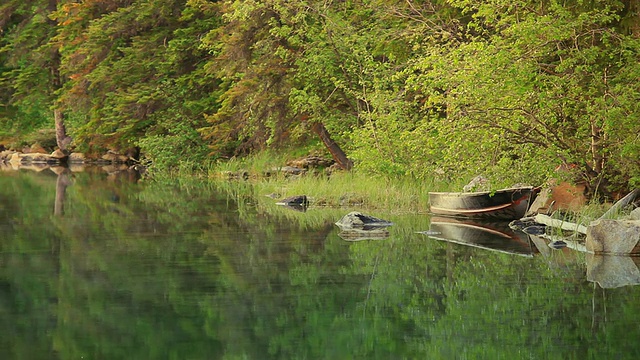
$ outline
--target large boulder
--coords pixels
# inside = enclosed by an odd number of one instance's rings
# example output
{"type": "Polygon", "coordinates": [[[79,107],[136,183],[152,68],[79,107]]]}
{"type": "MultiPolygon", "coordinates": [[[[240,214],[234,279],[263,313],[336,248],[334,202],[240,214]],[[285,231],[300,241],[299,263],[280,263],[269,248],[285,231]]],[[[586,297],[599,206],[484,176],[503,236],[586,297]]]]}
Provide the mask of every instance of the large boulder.
{"type": "Polygon", "coordinates": [[[614,254],[618,255],[629,254],[640,254],[640,220],[619,220],[602,219],[592,222],[587,228],[586,241],[585,245],[588,252],[596,254],[614,254]]]}
{"type": "Polygon", "coordinates": [[[537,214],[547,214],[557,210],[572,211],[579,211],[589,201],[585,195],[586,189],[584,184],[572,184],[568,182],[563,182],[557,183],[551,180],[551,183],[540,191],[532,204],[531,204],[527,215],[530,216],[537,214]]]}
{"type": "Polygon", "coordinates": [[[467,184],[463,187],[463,191],[466,192],[474,192],[489,191],[490,189],[490,181],[486,178],[481,175],[479,175],[474,178],[467,184]]]}

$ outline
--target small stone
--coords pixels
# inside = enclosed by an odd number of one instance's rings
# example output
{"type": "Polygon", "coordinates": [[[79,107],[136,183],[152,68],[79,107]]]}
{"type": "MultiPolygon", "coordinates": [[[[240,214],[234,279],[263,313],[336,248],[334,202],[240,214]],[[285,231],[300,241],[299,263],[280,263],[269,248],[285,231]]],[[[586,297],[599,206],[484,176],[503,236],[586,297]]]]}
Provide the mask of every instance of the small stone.
{"type": "Polygon", "coordinates": [[[554,241],[549,244],[549,248],[550,247],[554,249],[561,249],[567,246],[567,243],[563,241],[559,240],[560,241],[554,241]]]}
{"type": "Polygon", "coordinates": [[[534,226],[529,226],[521,230],[527,234],[534,235],[540,235],[545,234],[546,230],[546,226],[542,225],[532,225],[534,226]]]}

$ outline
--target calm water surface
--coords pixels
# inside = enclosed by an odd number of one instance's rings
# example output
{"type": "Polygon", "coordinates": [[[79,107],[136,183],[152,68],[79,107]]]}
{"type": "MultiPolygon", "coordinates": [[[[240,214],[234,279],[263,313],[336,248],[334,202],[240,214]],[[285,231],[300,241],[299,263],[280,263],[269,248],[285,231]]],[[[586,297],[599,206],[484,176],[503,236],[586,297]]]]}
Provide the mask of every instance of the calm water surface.
{"type": "Polygon", "coordinates": [[[478,227],[460,227],[422,215],[398,215],[355,209],[395,222],[384,234],[344,234],[333,223],[352,209],[316,209],[299,212],[273,205],[273,201],[243,184],[207,184],[203,181],[151,182],[126,173],[111,174],[98,170],[58,175],[51,171],[0,171],[0,358],[9,359],[635,359],[640,358],[640,287],[633,285],[639,273],[633,259],[592,258],[568,249],[557,251],[495,228],[480,236],[478,227]],[[433,228],[435,238],[419,233],[433,228]],[[477,242],[472,246],[446,241],[477,242]]]}

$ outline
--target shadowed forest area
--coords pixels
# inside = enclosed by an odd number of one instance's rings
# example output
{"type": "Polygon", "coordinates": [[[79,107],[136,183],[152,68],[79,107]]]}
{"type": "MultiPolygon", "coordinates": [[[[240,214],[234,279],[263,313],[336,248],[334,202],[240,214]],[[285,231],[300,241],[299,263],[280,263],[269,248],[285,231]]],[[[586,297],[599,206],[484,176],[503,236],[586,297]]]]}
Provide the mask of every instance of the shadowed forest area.
{"type": "Polygon", "coordinates": [[[575,170],[576,176],[587,183],[590,193],[612,194],[640,185],[640,5],[637,1],[411,0],[300,1],[114,0],[4,0],[0,6],[0,145],[17,149],[34,143],[92,154],[136,148],[159,169],[173,167],[178,161],[199,164],[271,150],[300,154],[326,148],[342,166],[373,174],[424,179],[436,175],[450,181],[483,173],[500,186],[516,182],[541,183],[560,165],[575,170]]]}

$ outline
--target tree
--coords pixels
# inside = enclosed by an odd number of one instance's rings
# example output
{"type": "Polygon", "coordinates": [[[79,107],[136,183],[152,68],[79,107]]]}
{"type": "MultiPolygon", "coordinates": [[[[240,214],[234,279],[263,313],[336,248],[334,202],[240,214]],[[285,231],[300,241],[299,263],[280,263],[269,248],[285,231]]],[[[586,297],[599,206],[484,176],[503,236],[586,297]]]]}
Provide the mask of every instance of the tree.
{"type": "Polygon", "coordinates": [[[216,26],[220,19],[213,9],[200,8],[196,1],[192,7],[185,0],[115,1],[70,3],[61,7],[55,16],[61,25],[56,40],[63,44],[63,74],[70,79],[61,93],[60,102],[73,112],[74,131],[82,147],[92,153],[108,148],[119,150],[137,146],[159,165],[188,155],[194,159],[202,159],[204,147],[196,129],[202,125],[204,112],[211,112],[216,106],[218,81],[207,74],[203,66],[208,53],[199,47],[198,38],[216,26]]]}
{"type": "MultiPolygon", "coordinates": [[[[55,23],[50,20],[49,15],[56,5],[56,0],[34,0],[20,1],[10,0],[0,5],[0,59],[2,59],[0,82],[2,89],[4,106],[6,114],[3,120],[12,131],[14,135],[27,132],[44,127],[50,124],[51,105],[61,82],[58,72],[59,60],[57,49],[49,40],[55,35],[55,23]]],[[[60,145],[66,146],[69,140],[64,136],[60,136],[60,145]]]]}

